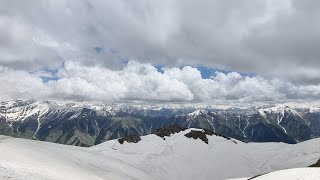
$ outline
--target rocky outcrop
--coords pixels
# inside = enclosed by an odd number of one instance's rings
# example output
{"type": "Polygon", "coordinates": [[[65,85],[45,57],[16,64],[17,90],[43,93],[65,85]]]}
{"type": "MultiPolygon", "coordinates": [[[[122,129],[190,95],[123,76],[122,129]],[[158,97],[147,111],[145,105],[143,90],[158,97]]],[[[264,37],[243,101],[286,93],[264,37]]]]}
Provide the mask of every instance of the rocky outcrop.
{"type": "Polygon", "coordinates": [[[237,142],[233,140],[229,137],[224,136],[207,129],[203,129],[202,131],[198,130],[190,130],[192,131],[184,135],[189,138],[198,139],[198,138],[202,140],[203,141],[208,144],[208,139],[206,135],[212,136],[213,135],[220,137],[221,137],[227,140],[231,140],[233,143],[237,144],[237,142]]]}
{"type": "Polygon", "coordinates": [[[177,133],[181,131],[183,131],[187,128],[184,128],[176,124],[171,125],[166,127],[160,128],[155,130],[154,134],[160,137],[164,138],[166,136],[170,136],[172,134],[177,133]]]}
{"type": "Polygon", "coordinates": [[[201,131],[191,130],[192,131],[184,135],[189,138],[198,139],[198,138],[205,142],[207,145],[208,143],[208,137],[207,139],[205,131],[201,131]]]}
{"type": "Polygon", "coordinates": [[[316,163],[308,167],[320,167],[320,158],[316,163]]]}
{"type": "Polygon", "coordinates": [[[139,135],[133,134],[131,134],[123,138],[119,139],[118,140],[119,143],[122,144],[126,141],[126,142],[131,143],[139,143],[137,142],[141,141],[141,137],[139,135]]]}
{"type": "Polygon", "coordinates": [[[217,136],[222,137],[228,140],[232,140],[231,139],[230,137],[227,137],[223,135],[216,133],[208,129],[203,129],[204,133],[211,136],[213,135],[217,136]]]}

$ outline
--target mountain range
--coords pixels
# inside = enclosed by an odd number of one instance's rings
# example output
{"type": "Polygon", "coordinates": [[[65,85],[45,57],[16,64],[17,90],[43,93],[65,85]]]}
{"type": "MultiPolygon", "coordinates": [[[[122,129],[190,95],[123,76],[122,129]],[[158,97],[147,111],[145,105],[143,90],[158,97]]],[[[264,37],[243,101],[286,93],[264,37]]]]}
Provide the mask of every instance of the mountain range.
{"type": "Polygon", "coordinates": [[[191,105],[180,104],[158,105],[132,105],[128,104],[116,105],[111,105],[80,103],[60,103],[51,101],[21,100],[14,100],[0,102],[0,134],[14,137],[18,137],[78,146],[92,146],[109,140],[116,139],[127,136],[131,134],[142,135],[152,134],[156,129],[175,124],[179,125],[185,128],[200,128],[207,129],[224,136],[233,138],[245,142],[283,142],[293,144],[315,138],[320,137],[320,106],[307,104],[291,103],[264,105],[236,105],[232,106],[228,105],[191,105]]]}

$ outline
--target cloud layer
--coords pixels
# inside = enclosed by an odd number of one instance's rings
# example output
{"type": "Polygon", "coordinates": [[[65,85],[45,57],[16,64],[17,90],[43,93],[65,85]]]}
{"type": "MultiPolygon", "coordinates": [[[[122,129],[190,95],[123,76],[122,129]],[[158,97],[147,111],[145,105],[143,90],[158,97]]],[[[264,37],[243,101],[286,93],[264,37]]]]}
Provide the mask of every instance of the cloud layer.
{"type": "Polygon", "coordinates": [[[162,64],[174,67],[186,65],[201,65],[233,71],[253,73],[268,77],[274,77],[291,80],[299,83],[307,81],[314,84],[320,82],[320,65],[318,48],[320,44],[319,33],[320,27],[320,12],[316,7],[320,6],[318,2],[310,0],[301,1],[297,0],[272,0],[252,1],[248,0],[236,1],[204,0],[200,2],[189,0],[166,0],[159,2],[144,0],[133,2],[129,0],[108,1],[88,0],[70,1],[65,0],[45,1],[27,1],[9,0],[11,1],[0,1],[0,65],[21,69],[27,67],[33,69],[45,67],[55,68],[60,66],[64,61],[77,59],[83,63],[92,64],[98,64],[112,69],[121,68],[123,60],[137,59],[141,62],[156,64],[162,64]],[[98,53],[93,49],[97,46],[103,50],[98,53]]]}
{"type": "Polygon", "coordinates": [[[320,52],[318,48],[320,44],[320,19],[319,2],[312,0],[266,0],[256,1],[246,0],[238,1],[204,0],[200,1],[186,0],[162,0],[161,2],[145,0],[136,1],[126,0],[109,1],[89,0],[71,0],[27,1],[11,0],[0,2],[0,83],[4,85],[0,90],[0,97],[5,99],[12,98],[45,98],[79,100],[97,100],[107,102],[138,101],[151,102],[166,101],[199,102],[222,100],[253,101],[266,101],[298,99],[318,99],[320,82],[320,52]],[[200,71],[192,67],[216,68],[228,73],[216,72],[210,79],[202,79],[200,71]],[[164,73],[157,71],[156,65],[165,66],[164,73]],[[252,77],[242,76],[243,73],[256,74],[252,77]]]}
{"type": "Polygon", "coordinates": [[[294,100],[309,100],[320,96],[320,86],[312,85],[297,85],[277,79],[268,80],[258,76],[253,77],[243,76],[238,73],[234,72],[227,73],[217,72],[210,78],[206,79],[202,78],[200,71],[196,68],[188,66],[181,68],[163,68],[161,72],[155,67],[150,64],[142,64],[135,61],[129,61],[127,65],[121,70],[113,70],[99,66],[89,66],[81,64],[78,62],[69,61],[53,76],[57,76],[58,80],[50,80],[44,83],[43,78],[46,74],[41,72],[27,73],[20,70],[14,70],[2,67],[0,69],[0,80],[1,84],[6,84],[0,90],[1,99],[27,99],[31,97],[39,99],[53,99],[83,101],[98,101],[106,103],[129,102],[152,102],[191,102],[204,103],[230,101],[244,102],[261,101],[270,101],[272,102],[294,100]]]}

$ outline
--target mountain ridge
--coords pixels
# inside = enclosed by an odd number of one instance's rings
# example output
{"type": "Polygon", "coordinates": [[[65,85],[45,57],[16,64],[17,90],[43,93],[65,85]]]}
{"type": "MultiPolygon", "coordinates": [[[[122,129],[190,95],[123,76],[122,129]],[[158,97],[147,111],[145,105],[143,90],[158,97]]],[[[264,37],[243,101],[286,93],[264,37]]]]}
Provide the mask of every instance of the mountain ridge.
{"type": "Polygon", "coordinates": [[[18,100],[16,101],[6,101],[0,103],[0,134],[52,142],[81,146],[90,146],[103,142],[107,140],[120,138],[130,134],[145,135],[150,134],[155,130],[173,124],[177,124],[185,128],[204,128],[220,134],[247,142],[278,142],[295,143],[318,137],[320,136],[320,115],[319,106],[315,105],[301,104],[281,104],[245,107],[230,106],[210,105],[154,105],[150,106],[136,105],[131,106],[127,105],[92,105],[88,103],[58,103],[51,101],[40,101],[32,100],[26,101],[18,100]]]}

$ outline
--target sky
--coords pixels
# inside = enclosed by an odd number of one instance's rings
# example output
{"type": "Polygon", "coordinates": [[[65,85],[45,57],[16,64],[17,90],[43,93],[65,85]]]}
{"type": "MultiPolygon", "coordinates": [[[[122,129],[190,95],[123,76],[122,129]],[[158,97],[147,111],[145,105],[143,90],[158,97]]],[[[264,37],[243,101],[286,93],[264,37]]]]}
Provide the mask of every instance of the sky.
{"type": "Polygon", "coordinates": [[[262,0],[258,1],[246,0],[164,0],[160,1],[142,0],[133,1],[129,0],[31,0],[27,1],[9,0],[0,0],[0,100],[23,99],[82,101],[97,101],[105,103],[173,103],[258,102],[313,101],[320,99],[320,1],[308,0],[262,0]]]}

